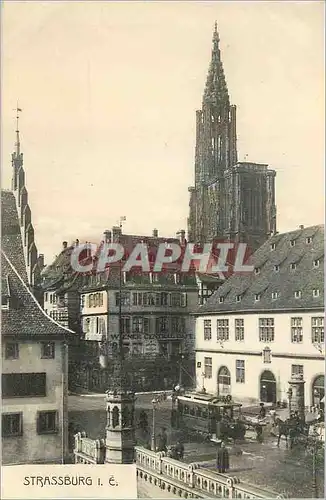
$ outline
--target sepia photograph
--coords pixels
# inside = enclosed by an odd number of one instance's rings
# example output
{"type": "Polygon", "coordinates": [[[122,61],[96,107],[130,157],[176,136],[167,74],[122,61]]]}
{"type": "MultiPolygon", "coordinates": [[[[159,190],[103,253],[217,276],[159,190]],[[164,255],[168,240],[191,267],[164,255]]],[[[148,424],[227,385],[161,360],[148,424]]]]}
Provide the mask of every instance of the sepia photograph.
{"type": "Polygon", "coordinates": [[[190,498],[264,499],[324,498],[325,403],[324,277],[325,50],[324,46],[325,6],[323,1],[31,1],[3,1],[1,7],[1,124],[1,451],[2,499],[27,498],[190,498]]]}

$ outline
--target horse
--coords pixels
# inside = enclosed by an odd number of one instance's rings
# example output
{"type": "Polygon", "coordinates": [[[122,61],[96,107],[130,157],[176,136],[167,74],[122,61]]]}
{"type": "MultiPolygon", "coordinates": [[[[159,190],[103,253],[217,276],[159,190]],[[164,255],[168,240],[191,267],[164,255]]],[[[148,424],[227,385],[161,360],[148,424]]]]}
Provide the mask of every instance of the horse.
{"type": "Polygon", "coordinates": [[[276,424],[278,427],[278,439],[277,446],[279,447],[281,436],[284,436],[286,440],[286,448],[288,448],[288,438],[289,436],[290,444],[290,450],[291,448],[292,450],[295,439],[300,433],[300,429],[292,419],[287,419],[283,421],[279,418],[276,419],[276,424]]]}

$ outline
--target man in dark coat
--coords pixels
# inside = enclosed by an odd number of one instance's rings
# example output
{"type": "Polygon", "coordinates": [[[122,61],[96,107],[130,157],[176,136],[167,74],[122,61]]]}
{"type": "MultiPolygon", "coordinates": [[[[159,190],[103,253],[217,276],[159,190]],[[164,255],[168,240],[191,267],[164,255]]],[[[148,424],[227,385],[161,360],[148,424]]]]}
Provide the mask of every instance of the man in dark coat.
{"type": "Polygon", "coordinates": [[[266,416],[266,410],[264,406],[264,403],[260,403],[260,408],[259,417],[260,419],[264,419],[266,416]]]}
{"type": "Polygon", "coordinates": [[[218,442],[217,457],[217,468],[218,472],[222,473],[226,473],[228,471],[229,467],[229,454],[227,449],[225,446],[224,442],[220,442],[219,444],[218,442]]]}

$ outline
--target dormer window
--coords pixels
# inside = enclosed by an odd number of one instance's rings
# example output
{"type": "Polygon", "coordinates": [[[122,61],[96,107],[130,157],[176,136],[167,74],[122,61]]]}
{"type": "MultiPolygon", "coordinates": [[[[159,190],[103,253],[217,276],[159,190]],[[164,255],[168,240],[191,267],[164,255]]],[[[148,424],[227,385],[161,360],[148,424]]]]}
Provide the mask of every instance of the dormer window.
{"type": "Polygon", "coordinates": [[[296,290],[294,294],[295,298],[301,298],[301,294],[302,295],[300,290],[297,291],[296,290]]]}
{"type": "Polygon", "coordinates": [[[237,295],[236,298],[236,302],[241,302],[242,296],[241,295],[237,295]]]}
{"type": "Polygon", "coordinates": [[[261,274],[260,273],[260,268],[258,267],[257,266],[254,270],[255,275],[261,274]]]}
{"type": "Polygon", "coordinates": [[[220,297],[219,298],[219,303],[224,303],[224,297],[222,296],[220,297]]]}
{"type": "Polygon", "coordinates": [[[2,295],[2,310],[6,310],[9,309],[9,296],[6,296],[2,295]]]}
{"type": "Polygon", "coordinates": [[[279,265],[274,265],[274,267],[273,268],[275,272],[279,272],[279,265]]]}
{"type": "Polygon", "coordinates": [[[297,269],[296,268],[296,263],[291,263],[290,265],[290,269],[293,270],[297,269]]]}
{"type": "Polygon", "coordinates": [[[313,261],[313,266],[314,268],[318,268],[320,264],[320,263],[319,259],[313,261]]]}
{"type": "Polygon", "coordinates": [[[306,244],[311,244],[312,242],[312,237],[307,237],[306,240],[306,244]]]}
{"type": "Polygon", "coordinates": [[[261,301],[260,300],[260,294],[255,294],[255,302],[261,301]]]}
{"type": "Polygon", "coordinates": [[[319,297],[320,293],[319,289],[313,289],[313,297],[319,297]]]}
{"type": "Polygon", "coordinates": [[[279,294],[277,293],[279,292],[272,292],[272,298],[273,300],[277,299],[279,294]]]}
{"type": "Polygon", "coordinates": [[[293,247],[295,246],[296,242],[295,240],[291,240],[290,242],[290,246],[293,247]]]}
{"type": "Polygon", "coordinates": [[[276,246],[276,244],[275,243],[271,243],[270,247],[271,251],[275,250],[276,246]]]}

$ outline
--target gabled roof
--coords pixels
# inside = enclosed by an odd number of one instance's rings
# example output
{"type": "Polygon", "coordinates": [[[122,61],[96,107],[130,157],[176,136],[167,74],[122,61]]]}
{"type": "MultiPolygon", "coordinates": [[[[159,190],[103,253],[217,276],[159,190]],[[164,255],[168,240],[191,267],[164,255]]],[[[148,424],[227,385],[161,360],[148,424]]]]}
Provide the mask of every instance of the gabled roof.
{"type": "Polygon", "coordinates": [[[8,278],[10,282],[10,306],[8,310],[2,311],[2,327],[1,331],[3,336],[13,336],[19,338],[63,338],[75,333],[74,332],[60,325],[47,315],[41,307],[23,280],[6,254],[2,250],[1,255],[1,260],[2,274],[8,278]]]}
{"type": "Polygon", "coordinates": [[[324,253],[324,225],[317,225],[311,227],[273,236],[260,247],[247,261],[256,268],[260,267],[260,272],[256,274],[255,272],[245,275],[233,275],[209,298],[205,304],[198,308],[197,313],[202,314],[207,313],[224,314],[228,312],[257,311],[261,312],[271,310],[324,309],[324,261],[320,259],[324,253]],[[295,298],[295,291],[301,291],[301,298],[295,298]],[[318,259],[320,260],[319,266],[315,268],[313,262],[318,259]],[[278,292],[277,299],[272,299],[272,292],[278,292]],[[236,296],[243,294],[241,301],[237,303],[236,296]],[[312,292],[318,288],[319,296],[314,296],[312,292]],[[279,263],[279,271],[274,270],[275,263],[279,263]],[[290,244],[292,239],[296,240],[295,247],[290,244]],[[296,263],[295,269],[291,269],[291,263],[296,263]],[[307,244],[307,238],[312,238],[311,242],[307,244]],[[272,244],[276,244],[273,250],[272,244]],[[260,296],[258,301],[256,295],[260,296]],[[222,302],[219,297],[223,297],[222,302]]]}
{"type": "Polygon", "coordinates": [[[2,311],[2,323],[1,334],[6,336],[34,338],[64,338],[74,333],[70,330],[63,327],[47,316],[29,289],[21,234],[15,198],[12,192],[8,191],[2,191],[1,202],[2,207],[1,220],[2,224],[1,255],[2,293],[6,293],[10,298],[9,308],[2,311]]]}

